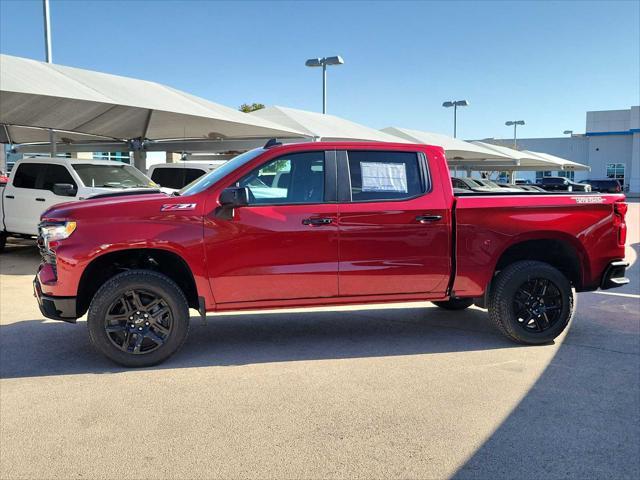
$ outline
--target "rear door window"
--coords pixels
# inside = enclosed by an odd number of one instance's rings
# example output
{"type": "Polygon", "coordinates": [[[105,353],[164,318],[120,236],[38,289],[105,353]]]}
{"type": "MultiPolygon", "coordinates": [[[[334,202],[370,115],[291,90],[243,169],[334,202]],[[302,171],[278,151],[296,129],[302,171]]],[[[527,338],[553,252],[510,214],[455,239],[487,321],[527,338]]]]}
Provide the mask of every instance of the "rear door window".
{"type": "Polygon", "coordinates": [[[21,188],[34,189],[38,188],[38,176],[43,173],[46,166],[45,164],[33,163],[22,163],[13,174],[13,186],[17,188],[21,188]]]}
{"type": "Polygon", "coordinates": [[[418,152],[370,151],[347,151],[351,190],[351,198],[353,202],[396,200],[408,199],[418,196],[427,191],[426,174],[418,152]]]}

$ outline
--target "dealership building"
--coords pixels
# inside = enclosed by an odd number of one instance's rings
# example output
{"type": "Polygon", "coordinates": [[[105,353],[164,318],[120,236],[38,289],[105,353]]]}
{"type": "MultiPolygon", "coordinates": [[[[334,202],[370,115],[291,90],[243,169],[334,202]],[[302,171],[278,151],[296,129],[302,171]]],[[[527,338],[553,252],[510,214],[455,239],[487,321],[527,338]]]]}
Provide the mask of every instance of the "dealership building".
{"type": "MultiPolygon", "coordinates": [[[[592,179],[617,178],[624,186],[625,190],[632,196],[640,196],[640,106],[634,106],[629,109],[621,110],[593,111],[587,112],[585,133],[581,134],[572,133],[566,137],[556,138],[517,138],[517,149],[543,152],[590,166],[591,171],[574,172],[570,171],[518,172],[518,177],[534,181],[544,176],[555,175],[568,177],[577,181],[592,179]]],[[[513,139],[490,139],[489,142],[511,147],[513,143],[513,139]]]]}

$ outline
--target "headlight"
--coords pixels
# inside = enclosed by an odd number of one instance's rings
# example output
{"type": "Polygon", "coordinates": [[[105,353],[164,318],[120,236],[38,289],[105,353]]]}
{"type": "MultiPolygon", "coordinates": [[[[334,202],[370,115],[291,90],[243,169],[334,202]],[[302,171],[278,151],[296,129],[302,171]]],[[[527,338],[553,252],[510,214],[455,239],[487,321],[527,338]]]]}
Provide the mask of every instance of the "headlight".
{"type": "Polygon", "coordinates": [[[44,242],[44,246],[48,249],[51,242],[63,240],[69,237],[76,229],[76,221],[67,221],[67,222],[44,224],[40,226],[40,234],[44,242]]]}

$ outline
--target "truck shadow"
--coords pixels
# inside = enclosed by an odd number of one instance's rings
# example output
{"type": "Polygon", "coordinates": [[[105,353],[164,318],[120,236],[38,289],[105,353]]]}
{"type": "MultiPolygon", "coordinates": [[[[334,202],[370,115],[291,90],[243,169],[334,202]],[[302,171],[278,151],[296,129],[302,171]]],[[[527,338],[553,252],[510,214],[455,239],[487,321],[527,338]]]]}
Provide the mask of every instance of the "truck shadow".
{"type": "MultiPolygon", "coordinates": [[[[453,313],[433,308],[388,308],[378,310],[336,311],[320,312],[230,315],[210,317],[207,326],[202,325],[199,317],[192,317],[190,335],[183,349],[163,364],[146,369],[168,369],[215,366],[232,366],[258,363],[406,355],[511,348],[516,346],[496,333],[489,324],[485,310],[474,309],[453,313]]],[[[85,322],[76,325],[40,320],[30,320],[0,326],[0,378],[10,378],[91,373],[100,374],[130,371],[112,363],[90,346],[85,322]]]]}

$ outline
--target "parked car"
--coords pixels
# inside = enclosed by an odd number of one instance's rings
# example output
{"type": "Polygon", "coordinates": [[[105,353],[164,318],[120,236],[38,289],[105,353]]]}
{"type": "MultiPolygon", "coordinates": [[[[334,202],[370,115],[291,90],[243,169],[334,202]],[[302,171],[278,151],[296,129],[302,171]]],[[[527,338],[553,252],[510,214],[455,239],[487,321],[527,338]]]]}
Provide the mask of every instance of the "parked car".
{"type": "Polygon", "coordinates": [[[451,177],[453,188],[470,191],[483,192],[488,192],[492,190],[492,188],[487,187],[481,184],[475,179],[468,177],[451,177]]]}
{"type": "Polygon", "coordinates": [[[24,158],[16,162],[8,182],[0,192],[2,207],[0,211],[0,252],[4,247],[7,236],[36,236],[41,214],[54,204],[85,199],[98,194],[117,191],[125,191],[129,193],[140,190],[157,192],[157,186],[148,177],[132,166],[119,162],[112,161],[84,160],[60,158],[24,158]]]}
{"type": "Polygon", "coordinates": [[[580,192],[591,192],[591,186],[587,184],[579,183],[570,180],[564,177],[559,177],[549,176],[547,177],[543,177],[539,185],[546,191],[557,191],[580,192]]]}
{"type": "Polygon", "coordinates": [[[427,300],[444,309],[461,310],[474,304],[487,309],[492,322],[512,341],[528,344],[549,343],[564,330],[573,316],[575,292],[617,287],[628,282],[625,275],[626,202],[623,194],[573,195],[504,195],[498,192],[455,197],[443,148],[423,145],[352,142],[318,142],[282,145],[266,145],[238,156],[172,196],[161,193],[126,196],[119,194],[58,205],[43,213],[39,236],[42,258],[33,286],[43,316],[71,322],[88,312],[87,324],[92,345],[113,361],[131,367],[149,366],[167,359],[184,344],[189,328],[189,308],[198,309],[204,321],[207,312],[427,300]],[[267,172],[290,174],[282,184],[255,183],[267,172]]]}
{"type": "Polygon", "coordinates": [[[155,164],[150,167],[147,173],[151,180],[160,186],[175,189],[180,189],[209,172],[219,167],[224,162],[216,162],[183,161],[175,163],[155,164]]]}
{"type": "Polygon", "coordinates": [[[510,192],[514,193],[523,191],[524,190],[515,185],[498,183],[485,179],[473,179],[477,182],[486,187],[491,189],[493,191],[510,192]]]}
{"type": "Polygon", "coordinates": [[[530,185],[522,184],[518,187],[526,191],[535,192],[541,192],[545,193],[548,192],[539,186],[535,185],[530,185]]]}
{"type": "Polygon", "coordinates": [[[587,184],[591,185],[592,191],[596,192],[605,193],[619,193],[623,191],[623,189],[620,183],[617,179],[602,179],[596,180],[588,179],[580,182],[580,183],[587,184]]]}
{"type": "Polygon", "coordinates": [[[518,185],[529,185],[533,183],[531,180],[527,179],[520,179],[516,178],[515,180],[515,184],[518,185]]]}
{"type": "Polygon", "coordinates": [[[7,184],[9,180],[9,176],[6,174],[1,170],[0,171],[0,186],[3,186],[7,184]]]}

